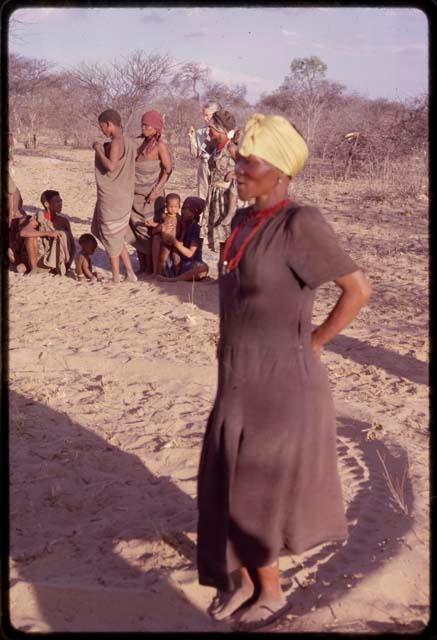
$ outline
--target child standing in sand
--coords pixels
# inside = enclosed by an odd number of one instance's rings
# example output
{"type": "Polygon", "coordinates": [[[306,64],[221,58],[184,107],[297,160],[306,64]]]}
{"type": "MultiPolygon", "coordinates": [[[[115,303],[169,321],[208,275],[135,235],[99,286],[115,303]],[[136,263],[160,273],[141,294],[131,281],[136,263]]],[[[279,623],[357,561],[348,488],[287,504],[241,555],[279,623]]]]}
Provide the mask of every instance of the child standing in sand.
{"type": "Polygon", "coordinates": [[[82,280],[85,278],[92,282],[99,280],[99,275],[95,272],[92,271],[92,265],[91,256],[95,251],[97,247],[97,242],[92,234],[87,233],[81,235],[78,241],[81,247],[81,251],[79,255],[76,259],[76,275],[78,280],[82,280]]]}
{"type": "Polygon", "coordinates": [[[100,128],[103,134],[112,140],[104,145],[97,141],[92,145],[95,151],[95,172],[97,188],[97,201],[94,213],[91,230],[94,235],[102,242],[110,261],[114,284],[120,280],[119,268],[120,256],[124,264],[127,272],[127,280],[132,282],[137,280],[132,267],[130,259],[124,239],[129,223],[131,208],[134,195],[136,146],[134,142],[124,137],[122,128],[120,115],[116,111],[109,109],[100,114],[98,120],[100,128]]]}
{"type": "Polygon", "coordinates": [[[166,207],[162,222],[158,223],[151,220],[146,220],[145,225],[152,228],[152,249],[153,275],[164,275],[166,272],[167,261],[170,256],[173,262],[179,262],[179,255],[174,251],[172,243],[169,242],[169,238],[175,238],[179,237],[180,231],[180,210],[181,200],[179,195],[175,193],[170,193],[165,198],[166,207]]]}

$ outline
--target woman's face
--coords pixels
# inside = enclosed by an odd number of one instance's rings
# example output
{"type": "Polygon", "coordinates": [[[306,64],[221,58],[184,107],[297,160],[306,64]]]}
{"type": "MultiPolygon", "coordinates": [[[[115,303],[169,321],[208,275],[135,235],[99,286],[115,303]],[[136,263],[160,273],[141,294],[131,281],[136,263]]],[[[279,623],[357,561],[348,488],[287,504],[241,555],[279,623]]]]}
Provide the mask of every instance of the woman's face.
{"type": "Polygon", "coordinates": [[[142,123],[142,132],[145,137],[150,137],[156,135],[157,131],[156,129],[155,129],[151,126],[143,122],[142,123]]]}
{"type": "Polygon", "coordinates": [[[219,140],[223,138],[226,134],[223,134],[223,132],[219,132],[218,130],[211,126],[209,126],[209,137],[213,140],[219,140]]]}
{"type": "Polygon", "coordinates": [[[209,109],[204,109],[203,112],[203,118],[206,124],[208,124],[209,123],[214,112],[215,111],[207,110],[209,109]]]}
{"type": "Polygon", "coordinates": [[[278,183],[278,179],[283,173],[256,155],[251,155],[244,157],[237,153],[237,157],[235,169],[239,199],[247,200],[268,194],[275,188],[278,183]]]}

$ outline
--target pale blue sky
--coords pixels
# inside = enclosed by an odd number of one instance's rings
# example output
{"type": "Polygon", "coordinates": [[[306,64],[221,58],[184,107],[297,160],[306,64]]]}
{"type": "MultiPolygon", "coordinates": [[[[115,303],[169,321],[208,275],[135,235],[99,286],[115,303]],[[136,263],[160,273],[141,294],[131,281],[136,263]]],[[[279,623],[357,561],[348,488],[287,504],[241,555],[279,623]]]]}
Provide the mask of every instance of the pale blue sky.
{"type": "Polygon", "coordinates": [[[245,83],[248,89],[247,97],[252,104],[262,92],[276,89],[287,74],[292,59],[317,55],[328,65],[328,79],[345,84],[347,89],[372,98],[402,99],[428,91],[428,24],[426,15],[417,9],[395,8],[321,8],[259,7],[97,8],[37,8],[17,10],[13,15],[22,21],[10,36],[10,50],[26,56],[44,58],[61,66],[74,66],[81,62],[112,62],[139,48],[147,52],[166,53],[178,61],[202,63],[212,68],[212,79],[226,83],[245,83]]]}

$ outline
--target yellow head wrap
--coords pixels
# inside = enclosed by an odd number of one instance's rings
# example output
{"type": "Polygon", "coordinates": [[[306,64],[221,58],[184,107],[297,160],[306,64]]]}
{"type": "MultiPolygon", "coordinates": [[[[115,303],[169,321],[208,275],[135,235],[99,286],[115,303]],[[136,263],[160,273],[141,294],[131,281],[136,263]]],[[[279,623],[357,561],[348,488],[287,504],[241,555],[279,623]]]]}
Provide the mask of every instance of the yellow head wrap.
{"type": "Polygon", "coordinates": [[[288,175],[294,177],[303,169],[308,157],[308,148],[304,140],[287,119],[281,116],[273,115],[254,114],[247,122],[244,131],[238,150],[239,154],[246,157],[252,154],[257,156],[268,162],[288,175]]]}

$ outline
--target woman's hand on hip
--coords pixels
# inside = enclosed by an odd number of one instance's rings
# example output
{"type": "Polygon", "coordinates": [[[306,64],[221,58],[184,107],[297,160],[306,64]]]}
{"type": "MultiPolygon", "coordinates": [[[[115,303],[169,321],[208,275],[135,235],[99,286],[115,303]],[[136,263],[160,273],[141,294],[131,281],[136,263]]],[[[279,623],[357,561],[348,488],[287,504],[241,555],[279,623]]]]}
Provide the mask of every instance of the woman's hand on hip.
{"type": "Polygon", "coordinates": [[[321,352],[322,344],[318,341],[317,336],[315,331],[313,331],[311,337],[311,345],[314,355],[320,360],[321,356],[321,352]]]}

